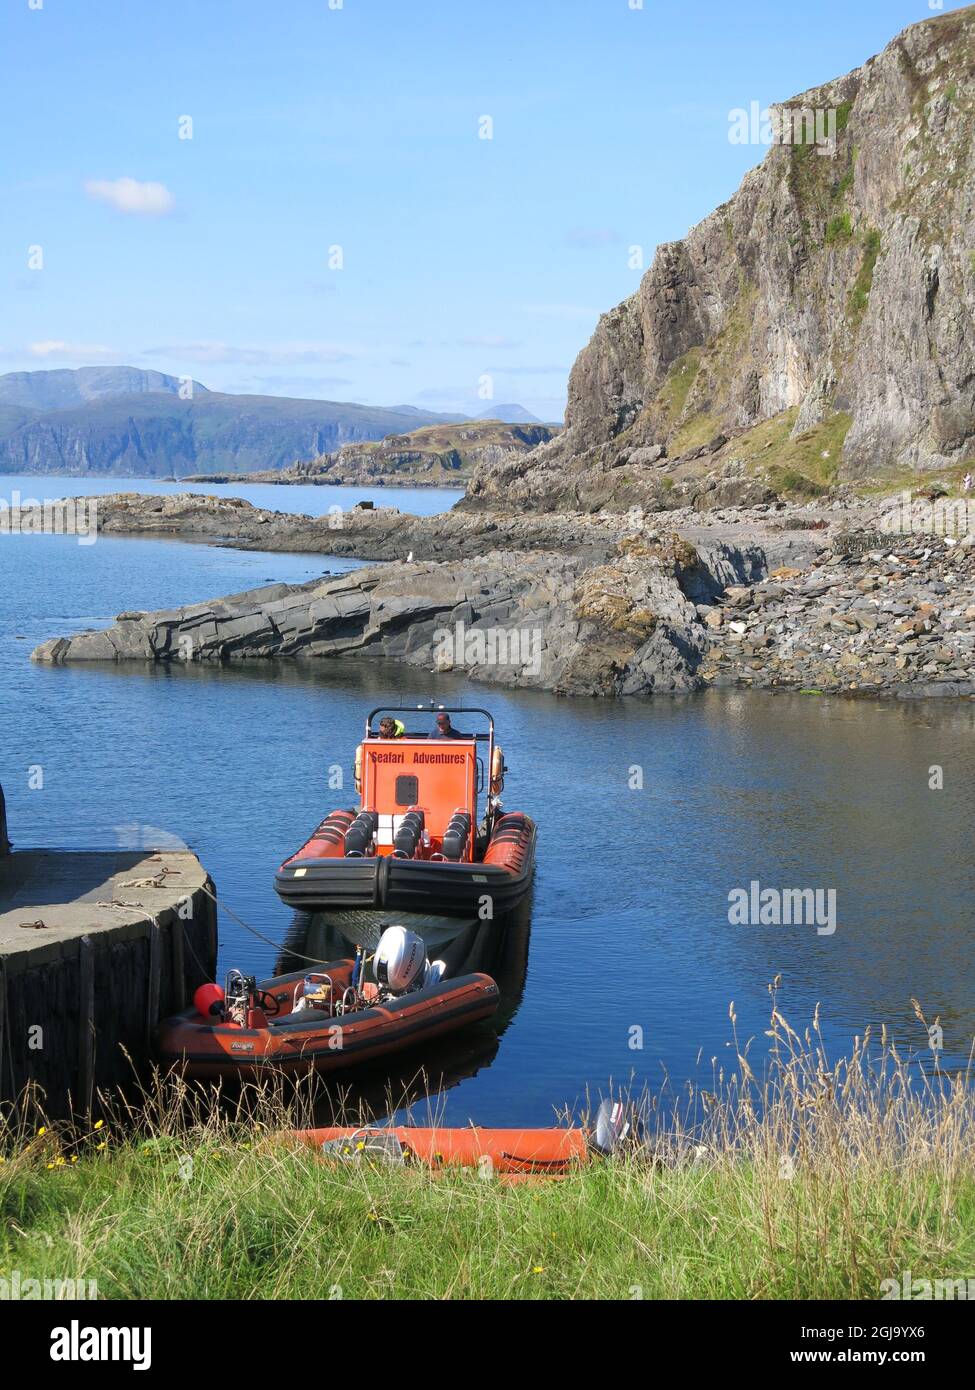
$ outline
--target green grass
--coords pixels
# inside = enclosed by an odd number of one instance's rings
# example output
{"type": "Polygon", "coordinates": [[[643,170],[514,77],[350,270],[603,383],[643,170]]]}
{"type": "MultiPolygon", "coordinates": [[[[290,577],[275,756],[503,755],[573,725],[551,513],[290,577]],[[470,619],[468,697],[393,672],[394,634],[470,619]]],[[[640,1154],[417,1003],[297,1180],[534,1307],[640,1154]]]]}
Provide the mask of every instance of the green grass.
{"type": "Polygon", "coordinates": [[[848,211],[832,216],[827,224],[824,239],[826,245],[844,244],[852,240],[852,229],[851,218],[848,211]]]}
{"type": "Polygon", "coordinates": [[[795,438],[791,435],[799,411],[792,408],[735,437],[728,449],[745,462],[750,472],[767,475],[772,486],[783,494],[809,498],[822,495],[835,483],[842,460],[843,443],[852,423],[852,416],[845,412],[835,412],[818,425],[795,438]]]}
{"type": "Polygon", "coordinates": [[[686,406],[689,395],[698,375],[702,353],[702,348],[692,348],[673,363],[657,396],[657,403],[665,430],[669,432],[676,425],[686,406]]]}
{"type": "Polygon", "coordinates": [[[910,1268],[916,1277],[959,1278],[975,1272],[975,1099],[970,1076],[921,1075],[883,1038],[862,1035],[847,1058],[828,1061],[816,1019],[801,1039],[776,1011],[772,986],[771,1063],[759,1078],[731,1023],[733,1065],[684,1093],[686,1107],[677,1119],[653,1119],[648,1146],[577,1170],[561,1181],[537,1179],[510,1186],[476,1171],[331,1164],[273,1131],[306,1118],[279,1094],[251,1094],[236,1108],[174,1082],[159,1082],[137,1110],[118,1114],[96,1130],[9,1125],[0,1137],[0,1278],[95,1280],[100,1298],[375,1299],[877,1298],[882,1281],[910,1268]]]}
{"type": "Polygon", "coordinates": [[[860,268],[849,298],[849,307],[850,315],[855,325],[859,324],[866,310],[872,286],[874,272],[881,248],[881,239],[879,231],[870,228],[863,237],[863,257],[860,268]]]}
{"type": "Polygon", "coordinates": [[[134,1146],[66,1170],[20,1167],[2,1186],[2,1206],[7,1233],[0,1246],[0,1270],[31,1278],[95,1280],[102,1298],[216,1299],[271,1298],[633,1298],[774,1298],[876,1297],[882,1280],[906,1269],[963,1275],[975,1269],[975,1181],[866,1172],[834,1187],[812,1173],[782,1178],[773,1154],[766,1163],[658,1170],[635,1164],[604,1164],[555,1182],[542,1180],[510,1186],[464,1171],[446,1177],[410,1170],[330,1169],[311,1154],[224,1146],[217,1150],[196,1149],[190,1178],[180,1177],[179,1146],[143,1153],[134,1146]]]}

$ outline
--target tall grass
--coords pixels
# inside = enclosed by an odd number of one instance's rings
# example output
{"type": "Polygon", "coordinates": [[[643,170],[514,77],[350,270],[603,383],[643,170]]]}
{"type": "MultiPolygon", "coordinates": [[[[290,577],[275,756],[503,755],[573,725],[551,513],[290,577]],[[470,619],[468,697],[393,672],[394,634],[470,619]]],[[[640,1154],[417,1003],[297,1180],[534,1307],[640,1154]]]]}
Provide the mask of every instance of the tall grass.
{"type": "Polygon", "coordinates": [[[96,1280],[100,1297],[181,1298],[877,1298],[887,1277],[962,1278],[975,1275],[975,1108],[970,1073],[925,1072],[885,1035],[858,1037],[849,1056],[830,1061],[816,1019],[800,1037],[779,1013],[773,1000],[766,1061],[757,1075],[730,1013],[737,1064],[679,1096],[641,1097],[647,1125],[644,1143],[555,1180],[538,1179],[510,1185],[472,1171],[331,1165],[282,1138],[281,1131],[312,1122],[314,1088],[248,1087],[234,1097],[157,1075],[135,1103],[108,1102],[99,1127],[36,1124],[37,1115],[8,1118],[2,1131],[0,1277],[96,1280]]]}

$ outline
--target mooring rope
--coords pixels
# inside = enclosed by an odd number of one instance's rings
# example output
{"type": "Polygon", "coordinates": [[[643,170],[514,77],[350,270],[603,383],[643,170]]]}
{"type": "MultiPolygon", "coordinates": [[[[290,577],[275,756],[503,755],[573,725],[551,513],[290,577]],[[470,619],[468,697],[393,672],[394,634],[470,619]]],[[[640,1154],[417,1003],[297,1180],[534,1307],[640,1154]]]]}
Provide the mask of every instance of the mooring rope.
{"type": "Polygon", "coordinates": [[[323,958],[311,957],[284,945],[276,942],[248,924],[223,902],[206,886],[202,884],[201,889],[214,903],[221,910],[231,917],[238,925],[275,950],[289,955],[307,963],[319,965],[327,963],[323,958]]]}

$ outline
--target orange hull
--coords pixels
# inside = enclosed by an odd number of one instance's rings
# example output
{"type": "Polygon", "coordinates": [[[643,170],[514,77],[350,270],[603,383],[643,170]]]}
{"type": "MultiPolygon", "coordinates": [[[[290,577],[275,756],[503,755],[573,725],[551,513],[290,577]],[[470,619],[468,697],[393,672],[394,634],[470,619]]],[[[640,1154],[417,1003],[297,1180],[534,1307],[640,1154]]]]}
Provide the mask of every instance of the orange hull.
{"type": "Polygon", "coordinates": [[[539,1175],[559,1176],[589,1159],[587,1134],[581,1129],[558,1129],[420,1128],[405,1126],[376,1129],[326,1128],[298,1131],[295,1137],[303,1144],[318,1149],[326,1144],[338,1160],[367,1152],[375,1144],[387,1149],[391,1143],[398,1144],[403,1158],[415,1161],[434,1169],[457,1166],[486,1168],[503,1175],[539,1175]]]}
{"type": "MultiPolygon", "coordinates": [[[[487,974],[474,974],[448,979],[399,997],[339,1016],[312,1008],[297,1014],[291,1012],[304,971],[264,982],[260,987],[276,1000],[280,1013],[269,1018],[260,1010],[253,1010],[248,1028],[205,1019],[192,1008],[161,1023],[157,1037],[157,1049],[163,1061],[182,1066],[194,1078],[255,1077],[276,1068],[292,1073],[312,1071],[334,1072],[410,1046],[494,1015],[499,1003],[498,986],[487,974]]],[[[350,982],[353,962],[345,960],[322,967],[331,978],[337,999],[350,982]]]]}
{"type": "Polygon", "coordinates": [[[505,768],[502,750],[494,741],[494,721],[486,710],[462,710],[469,732],[442,736],[420,729],[407,732],[401,720],[397,737],[372,727],[378,708],[367,717],[365,737],[355,754],[354,784],[361,797],[359,808],[331,812],[302,847],[283,861],[275,877],[275,890],[289,907],[313,912],[384,910],[470,919],[510,912],[529,890],[533,871],[536,829],[532,819],[520,812],[503,812],[500,800],[505,768]],[[483,716],[489,732],[470,731],[470,721],[483,716]]]}

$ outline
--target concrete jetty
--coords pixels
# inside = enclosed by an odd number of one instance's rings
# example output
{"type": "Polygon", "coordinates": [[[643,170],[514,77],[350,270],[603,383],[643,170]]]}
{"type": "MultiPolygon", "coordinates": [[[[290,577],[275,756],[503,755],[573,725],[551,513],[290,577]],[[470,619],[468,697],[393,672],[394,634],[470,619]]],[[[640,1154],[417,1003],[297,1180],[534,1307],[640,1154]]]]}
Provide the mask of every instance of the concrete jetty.
{"type": "Polygon", "coordinates": [[[0,1101],[15,1101],[29,1085],[44,1092],[47,1114],[89,1113],[97,1090],[133,1082],[150,1060],[153,1033],[158,1019],[186,1006],[196,986],[216,974],[217,922],[212,883],[196,856],[187,851],[116,850],[112,851],[4,850],[0,834],[0,1101]]]}

